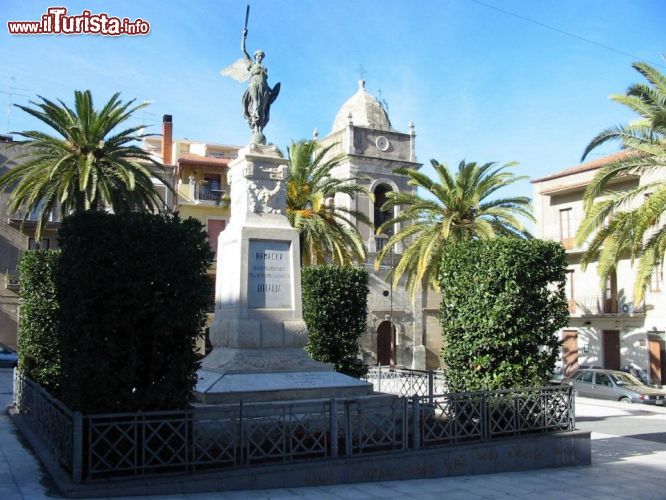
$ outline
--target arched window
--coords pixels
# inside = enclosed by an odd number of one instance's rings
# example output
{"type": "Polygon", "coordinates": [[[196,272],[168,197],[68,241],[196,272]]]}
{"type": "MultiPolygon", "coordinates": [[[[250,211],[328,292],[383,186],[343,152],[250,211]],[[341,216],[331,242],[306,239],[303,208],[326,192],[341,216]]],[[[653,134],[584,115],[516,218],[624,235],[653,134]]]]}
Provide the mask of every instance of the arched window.
{"type": "MultiPolygon", "coordinates": [[[[380,209],[387,200],[387,193],[391,192],[393,191],[391,187],[385,184],[380,184],[375,188],[374,193],[375,198],[374,205],[374,224],[376,229],[393,217],[393,210],[385,211],[381,211],[380,209]]],[[[391,229],[384,231],[384,234],[392,235],[393,231],[391,229]]]]}

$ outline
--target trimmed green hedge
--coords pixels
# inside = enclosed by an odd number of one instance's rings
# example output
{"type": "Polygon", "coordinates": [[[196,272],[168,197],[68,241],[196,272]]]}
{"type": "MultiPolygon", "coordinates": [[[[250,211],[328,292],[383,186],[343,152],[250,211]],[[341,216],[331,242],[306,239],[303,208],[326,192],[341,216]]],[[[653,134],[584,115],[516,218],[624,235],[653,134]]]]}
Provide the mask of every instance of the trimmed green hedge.
{"type": "Polygon", "coordinates": [[[59,292],[63,375],[60,397],[71,407],[86,412],[174,409],[187,407],[196,380],[197,358],[194,348],[206,319],[210,282],[206,271],[213,257],[202,224],[194,219],[181,220],[178,215],[129,213],[112,215],[101,212],[86,212],[66,218],[60,230],[62,256],[57,279],[59,292]]]}
{"type": "Polygon", "coordinates": [[[54,394],[59,392],[61,371],[60,350],[60,338],[58,330],[58,319],[59,307],[57,297],[55,278],[60,255],[60,251],[46,250],[37,250],[24,253],[19,265],[20,281],[20,299],[18,345],[19,369],[26,375],[54,394]]]}
{"type": "Polygon", "coordinates": [[[358,360],[359,349],[359,337],[365,332],[367,321],[368,274],[365,270],[352,267],[327,266],[306,267],[302,268],[302,285],[303,317],[307,325],[309,334],[305,349],[312,358],[318,361],[334,364],[337,371],[353,376],[360,376],[363,372],[362,363],[358,360]]]}
{"type": "Polygon", "coordinates": [[[451,391],[471,391],[547,385],[558,356],[560,343],[554,333],[567,324],[568,314],[565,287],[567,262],[565,252],[559,244],[535,239],[527,240],[501,238],[496,240],[472,241],[447,245],[443,253],[439,275],[442,298],[440,315],[444,338],[442,355],[446,380],[451,391]]]}

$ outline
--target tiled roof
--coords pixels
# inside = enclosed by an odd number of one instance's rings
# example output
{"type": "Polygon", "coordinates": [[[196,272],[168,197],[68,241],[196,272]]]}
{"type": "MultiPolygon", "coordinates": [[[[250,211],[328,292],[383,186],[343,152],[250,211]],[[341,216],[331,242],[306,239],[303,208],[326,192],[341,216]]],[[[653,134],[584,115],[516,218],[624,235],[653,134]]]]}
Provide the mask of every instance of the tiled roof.
{"type": "Polygon", "coordinates": [[[547,176],[531,180],[530,183],[536,183],[546,181],[563,177],[579,173],[597,169],[608,164],[616,162],[626,158],[634,153],[626,151],[622,151],[617,153],[599,158],[588,162],[577,165],[547,176]]]}
{"type": "Polygon", "coordinates": [[[226,167],[231,160],[227,158],[219,158],[206,156],[202,156],[190,153],[182,153],[178,159],[178,163],[184,163],[195,164],[205,166],[215,166],[226,167]]]}

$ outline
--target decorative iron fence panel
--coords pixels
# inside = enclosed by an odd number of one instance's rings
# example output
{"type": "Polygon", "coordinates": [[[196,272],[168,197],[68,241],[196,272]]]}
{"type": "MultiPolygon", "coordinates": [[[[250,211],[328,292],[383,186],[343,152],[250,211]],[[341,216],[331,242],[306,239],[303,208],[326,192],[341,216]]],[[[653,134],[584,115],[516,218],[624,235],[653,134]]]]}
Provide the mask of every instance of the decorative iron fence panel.
{"type": "Polygon", "coordinates": [[[58,400],[54,398],[40,386],[31,380],[21,375],[19,371],[14,370],[14,402],[22,417],[40,438],[51,452],[70,473],[73,467],[73,431],[74,413],[58,400]]]}
{"type": "Polygon", "coordinates": [[[192,437],[192,411],[185,411],[87,415],[83,417],[84,425],[84,440],[87,450],[84,466],[84,477],[91,478],[149,474],[147,473],[190,470],[194,462],[192,458],[194,448],[192,437]]]}
{"type": "Polygon", "coordinates": [[[390,397],[361,400],[353,400],[345,402],[345,411],[350,423],[343,429],[344,433],[350,437],[350,451],[346,454],[353,455],[385,451],[406,449],[408,440],[407,431],[407,399],[390,397]]]}
{"type": "Polygon", "coordinates": [[[195,471],[264,464],[333,459],[337,457],[382,453],[476,441],[533,432],[548,432],[574,429],[573,390],[571,386],[561,386],[503,391],[436,395],[429,391],[424,395],[409,398],[390,395],[377,395],[348,399],[316,400],[225,405],[193,408],[180,411],[82,415],[72,412],[33,382],[17,374],[15,378],[15,402],[23,417],[77,481],[195,471]]]}
{"type": "Polygon", "coordinates": [[[400,368],[394,368],[380,365],[378,366],[370,366],[364,378],[368,382],[372,383],[375,391],[406,397],[442,394],[446,392],[446,383],[442,372],[438,370],[416,370],[400,368]]]}
{"type": "Polygon", "coordinates": [[[192,443],[193,449],[192,461],[195,469],[203,469],[213,467],[233,467],[241,464],[241,455],[237,445],[240,441],[241,427],[242,405],[231,407],[199,408],[193,415],[192,443]]]}
{"type": "Polygon", "coordinates": [[[487,439],[529,433],[574,430],[575,426],[573,387],[567,385],[538,388],[532,388],[486,392],[447,394],[414,398],[412,404],[419,404],[420,429],[422,446],[429,446],[487,439]]]}
{"type": "Polygon", "coordinates": [[[436,396],[432,397],[428,396],[418,398],[420,413],[421,443],[425,446],[453,444],[465,441],[481,440],[483,436],[483,395],[452,394],[450,395],[436,396]]]}
{"type": "Polygon", "coordinates": [[[318,401],[303,401],[291,403],[268,403],[243,405],[243,417],[242,421],[243,433],[241,442],[244,456],[243,465],[278,461],[287,462],[303,459],[326,458],[330,445],[330,402],[323,400],[318,401]]]}

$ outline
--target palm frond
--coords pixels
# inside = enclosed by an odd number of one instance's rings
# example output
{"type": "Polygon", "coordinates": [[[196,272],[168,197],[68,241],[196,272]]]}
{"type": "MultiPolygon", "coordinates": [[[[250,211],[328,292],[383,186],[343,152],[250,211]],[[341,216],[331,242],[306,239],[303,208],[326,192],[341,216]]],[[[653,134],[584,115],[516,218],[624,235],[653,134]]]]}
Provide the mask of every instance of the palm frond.
{"type": "Polygon", "coordinates": [[[51,210],[59,207],[61,215],[91,208],[109,206],[113,211],[152,210],[159,207],[163,200],[153,184],[154,178],[169,190],[173,190],[167,181],[158,174],[164,168],[146,152],[131,143],[141,139],[140,126],[118,131],[119,126],[148,103],[134,105],[134,99],[123,103],[115,93],[101,109],[95,109],[92,93],[87,91],[75,91],[73,108],[61,100],[55,101],[40,96],[38,101],[31,101],[30,106],[16,105],[20,109],[49,126],[58,136],[32,130],[17,133],[26,140],[22,142],[25,152],[21,164],[0,178],[0,191],[10,192],[9,204],[10,210],[24,210],[28,212],[41,209],[38,220],[36,238],[40,237],[44,222],[51,210]]]}
{"type": "Polygon", "coordinates": [[[510,237],[528,237],[520,218],[533,220],[530,198],[524,197],[489,199],[491,194],[523,178],[508,171],[515,163],[499,165],[493,162],[478,164],[474,162],[460,162],[454,174],[446,164],[433,159],[431,163],[437,179],[431,179],[423,173],[407,168],[397,168],[394,172],[408,177],[408,184],[425,190],[432,195],[427,198],[417,194],[398,192],[387,193],[387,199],[380,209],[386,211],[399,207],[397,215],[380,225],[375,231],[379,234],[400,223],[400,230],[390,237],[376,259],[374,268],[379,268],[386,260],[389,255],[398,255],[398,260],[390,274],[395,285],[403,279],[413,298],[422,285],[436,287],[436,275],[440,257],[445,245],[451,242],[467,239],[490,238],[500,235],[510,237]],[[403,247],[402,253],[395,252],[399,246],[403,247]]]}

